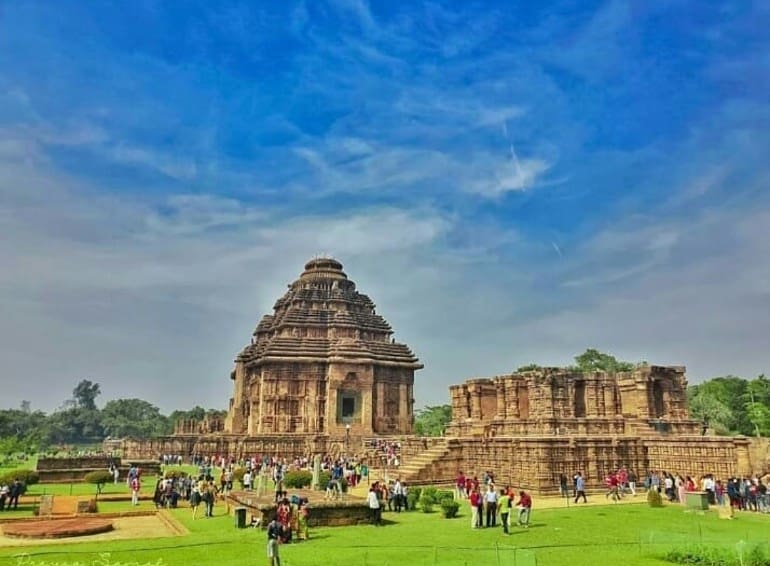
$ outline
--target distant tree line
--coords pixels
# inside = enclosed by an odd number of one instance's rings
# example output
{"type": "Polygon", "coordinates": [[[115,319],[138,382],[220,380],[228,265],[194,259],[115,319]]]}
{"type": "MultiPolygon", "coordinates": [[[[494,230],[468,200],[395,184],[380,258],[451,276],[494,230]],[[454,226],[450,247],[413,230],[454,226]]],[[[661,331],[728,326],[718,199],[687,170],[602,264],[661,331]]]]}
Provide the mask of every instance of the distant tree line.
{"type": "Polygon", "coordinates": [[[132,437],[142,439],[171,434],[177,421],[181,419],[202,419],[207,415],[223,415],[226,411],[218,411],[197,406],[190,410],[176,410],[168,415],[163,415],[159,408],[146,401],[135,398],[109,400],[100,410],[95,403],[101,392],[99,384],[88,380],[81,380],[74,389],[72,398],[66,400],[58,410],[48,413],[32,410],[29,401],[23,401],[19,409],[0,410],[0,454],[27,451],[42,451],[55,446],[85,444],[100,442],[107,437],[132,437]]]}

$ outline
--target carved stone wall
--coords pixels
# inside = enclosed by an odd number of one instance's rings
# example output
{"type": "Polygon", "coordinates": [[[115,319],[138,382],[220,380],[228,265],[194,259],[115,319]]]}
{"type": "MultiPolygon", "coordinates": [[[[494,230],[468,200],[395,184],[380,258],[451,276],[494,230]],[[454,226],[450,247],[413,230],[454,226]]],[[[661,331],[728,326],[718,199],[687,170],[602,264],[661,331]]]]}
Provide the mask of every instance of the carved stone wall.
{"type": "Polygon", "coordinates": [[[686,403],[686,383],[683,367],[643,366],[634,371],[614,374],[600,373],[582,373],[560,368],[546,368],[492,378],[474,378],[450,388],[453,417],[447,433],[452,436],[486,436],[548,434],[559,435],[616,434],[644,434],[648,432],[691,434],[699,432],[701,425],[689,419],[686,403]]]}
{"type": "Polygon", "coordinates": [[[664,471],[697,477],[710,472],[723,479],[738,474],[747,474],[761,470],[750,460],[747,439],[739,438],[690,436],[666,439],[623,436],[573,436],[569,437],[537,436],[522,437],[458,438],[447,439],[447,449],[440,457],[415,474],[408,477],[406,481],[418,483],[451,483],[460,469],[467,474],[481,476],[486,471],[493,471],[498,485],[509,485],[541,494],[557,494],[559,490],[559,475],[563,473],[570,479],[578,470],[583,474],[588,490],[604,491],[606,475],[622,467],[632,470],[642,479],[648,471],[664,471]]]}
{"type": "Polygon", "coordinates": [[[584,473],[588,488],[602,489],[606,475],[622,466],[635,471],[641,477],[651,470],[675,472],[696,476],[712,472],[723,478],[762,470],[754,449],[745,438],[703,437],[701,424],[690,419],[687,407],[685,369],[678,366],[655,366],[643,365],[628,373],[583,373],[561,368],[544,368],[492,378],[475,378],[451,387],[452,421],[448,428],[447,454],[424,468],[435,480],[451,481],[458,470],[480,474],[487,470],[494,471],[499,481],[541,493],[558,493],[558,476],[563,473],[570,477],[577,471],[584,473]]]}

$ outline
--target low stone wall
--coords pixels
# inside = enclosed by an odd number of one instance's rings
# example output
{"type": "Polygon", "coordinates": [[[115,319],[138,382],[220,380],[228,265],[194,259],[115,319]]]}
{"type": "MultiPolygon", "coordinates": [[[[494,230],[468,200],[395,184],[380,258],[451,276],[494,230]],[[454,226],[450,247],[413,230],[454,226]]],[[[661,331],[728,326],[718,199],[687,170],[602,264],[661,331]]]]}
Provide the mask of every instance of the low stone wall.
{"type": "Polygon", "coordinates": [[[605,489],[604,481],[607,475],[622,466],[635,472],[641,483],[649,470],[664,471],[697,477],[710,472],[724,479],[736,474],[746,474],[752,471],[747,439],[740,437],[707,437],[697,436],[672,438],[650,437],[509,437],[448,439],[448,454],[432,464],[412,483],[422,483],[426,480],[441,483],[452,481],[458,470],[481,477],[486,470],[494,472],[497,483],[525,489],[540,494],[559,494],[559,475],[563,473],[570,479],[577,470],[583,473],[588,491],[601,491],[605,489]]]}
{"type": "Polygon", "coordinates": [[[65,483],[82,482],[87,474],[94,471],[107,471],[111,464],[118,466],[120,472],[119,479],[125,479],[131,466],[136,465],[146,475],[157,475],[160,471],[160,463],[156,460],[125,459],[98,456],[98,457],[58,458],[42,458],[38,460],[37,469],[41,483],[65,483]]]}
{"type": "Polygon", "coordinates": [[[107,470],[112,462],[120,466],[120,459],[106,456],[89,456],[87,457],[57,458],[40,458],[38,459],[36,468],[38,472],[53,470],[72,469],[102,469],[107,470]]]}
{"type": "Polygon", "coordinates": [[[137,458],[158,459],[162,454],[181,455],[187,460],[194,454],[211,457],[225,455],[239,458],[260,455],[280,455],[287,458],[291,458],[313,454],[323,454],[332,449],[342,450],[342,440],[331,441],[327,436],[290,434],[253,437],[223,434],[209,434],[207,435],[177,435],[148,440],[123,440],[121,453],[128,458],[137,458]]]}

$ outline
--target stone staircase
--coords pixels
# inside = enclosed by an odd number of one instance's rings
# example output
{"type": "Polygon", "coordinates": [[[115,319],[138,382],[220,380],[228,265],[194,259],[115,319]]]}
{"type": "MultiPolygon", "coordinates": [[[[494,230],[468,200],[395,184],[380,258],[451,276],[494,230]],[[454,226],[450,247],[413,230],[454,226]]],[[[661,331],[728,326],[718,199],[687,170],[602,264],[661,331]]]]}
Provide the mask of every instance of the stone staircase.
{"type": "Polygon", "coordinates": [[[452,462],[450,445],[447,439],[443,439],[417,455],[409,457],[399,468],[397,472],[391,472],[391,477],[395,473],[405,482],[410,485],[433,484],[452,482],[456,473],[455,466],[452,462]]]}

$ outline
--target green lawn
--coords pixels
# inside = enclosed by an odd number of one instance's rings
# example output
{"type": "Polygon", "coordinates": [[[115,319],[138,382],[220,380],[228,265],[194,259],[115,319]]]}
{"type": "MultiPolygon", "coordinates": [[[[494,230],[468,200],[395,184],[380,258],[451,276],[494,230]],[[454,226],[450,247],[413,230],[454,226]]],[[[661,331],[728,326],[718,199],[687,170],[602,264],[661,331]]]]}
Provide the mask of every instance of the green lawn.
{"type": "Polygon", "coordinates": [[[18,460],[16,457],[0,462],[0,475],[19,469],[30,469],[32,470],[36,469],[38,455],[32,455],[27,458],[27,460],[18,460]]]}
{"type": "MultiPolygon", "coordinates": [[[[770,517],[742,513],[733,521],[719,520],[714,512],[702,516],[675,506],[651,510],[645,504],[535,511],[531,528],[527,530],[516,529],[506,538],[499,529],[470,530],[468,514],[449,520],[443,519],[439,513],[385,513],[388,525],[378,528],[371,526],[312,529],[310,541],[281,547],[284,566],[307,566],[323,564],[418,565],[451,565],[500,564],[524,566],[617,564],[628,565],[667,564],[659,558],[668,548],[699,543],[733,547],[740,542],[767,543],[770,517]]],[[[190,536],[109,543],[86,543],[24,548],[35,559],[25,565],[45,561],[62,563],[89,562],[108,551],[114,561],[147,563],[162,559],[166,565],[264,563],[265,532],[253,529],[236,530],[231,517],[224,515],[221,505],[215,518],[192,521],[187,507],[172,512],[191,530],[190,536]]],[[[19,553],[23,549],[0,549],[0,562],[19,553]]]]}

